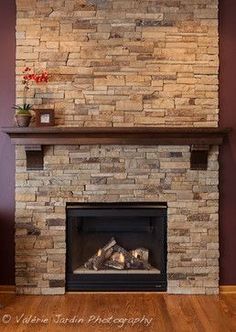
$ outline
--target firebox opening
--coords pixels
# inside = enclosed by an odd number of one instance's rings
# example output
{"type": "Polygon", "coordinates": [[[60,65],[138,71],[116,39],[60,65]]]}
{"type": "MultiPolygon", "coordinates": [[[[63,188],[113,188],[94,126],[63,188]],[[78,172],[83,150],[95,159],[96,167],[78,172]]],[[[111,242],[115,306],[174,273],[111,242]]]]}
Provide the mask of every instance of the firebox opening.
{"type": "Polygon", "coordinates": [[[82,204],[67,204],[67,278],[66,285],[68,291],[89,290],[97,291],[132,290],[166,290],[167,284],[166,270],[167,248],[166,234],[167,230],[167,205],[158,203],[117,203],[91,204],[86,203],[82,204]]]}

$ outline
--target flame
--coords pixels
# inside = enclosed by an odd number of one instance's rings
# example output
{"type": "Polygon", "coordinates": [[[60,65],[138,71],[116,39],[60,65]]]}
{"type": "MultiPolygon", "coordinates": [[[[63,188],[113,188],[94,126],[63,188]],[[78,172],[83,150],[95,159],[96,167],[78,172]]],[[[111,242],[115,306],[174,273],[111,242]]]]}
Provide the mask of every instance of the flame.
{"type": "Polygon", "coordinates": [[[138,258],[138,253],[136,252],[134,252],[133,255],[135,258],[138,258]]]}
{"type": "Polygon", "coordinates": [[[99,249],[97,255],[97,256],[101,256],[102,251],[103,250],[99,249]]]}
{"type": "Polygon", "coordinates": [[[125,262],[125,258],[123,254],[121,253],[120,252],[119,260],[122,264],[123,263],[125,262]]]}

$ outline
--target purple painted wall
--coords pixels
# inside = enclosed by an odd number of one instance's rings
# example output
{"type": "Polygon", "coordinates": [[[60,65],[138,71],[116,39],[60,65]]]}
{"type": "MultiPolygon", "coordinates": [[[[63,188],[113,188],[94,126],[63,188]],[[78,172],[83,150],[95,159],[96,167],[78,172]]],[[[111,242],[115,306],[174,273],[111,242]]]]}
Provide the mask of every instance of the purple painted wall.
{"type": "MultiPolygon", "coordinates": [[[[236,0],[220,0],[220,61],[221,65],[220,72],[220,106],[221,110],[220,123],[221,126],[232,127],[234,131],[221,150],[221,181],[220,190],[221,194],[220,223],[220,248],[221,252],[220,269],[221,284],[236,284],[236,174],[236,89],[235,85],[236,71],[236,0]]],[[[0,255],[0,284],[14,284],[14,171],[15,167],[14,154],[14,149],[6,135],[0,134],[0,242],[1,246],[0,255]]],[[[10,109],[14,103],[15,97],[14,73],[15,69],[15,0],[0,0],[0,44],[5,46],[1,48],[0,65],[0,127],[5,126],[12,125],[13,119],[13,113],[10,109]]]]}
{"type": "MultiPolygon", "coordinates": [[[[1,247],[0,254],[0,284],[14,284],[14,202],[14,178],[15,176],[14,171],[15,169],[14,148],[10,143],[9,138],[0,132],[0,243],[1,247]]],[[[12,125],[13,117],[13,112],[11,108],[14,103],[15,97],[15,40],[15,0],[0,0],[0,43],[1,47],[0,64],[0,127],[12,125]]]]}
{"type": "Polygon", "coordinates": [[[220,261],[220,283],[225,285],[236,284],[236,86],[235,82],[236,78],[236,0],[220,0],[220,89],[220,125],[226,127],[231,127],[233,130],[228,140],[222,148],[220,159],[221,166],[220,181],[220,191],[221,195],[220,206],[220,252],[221,256],[220,261]]]}

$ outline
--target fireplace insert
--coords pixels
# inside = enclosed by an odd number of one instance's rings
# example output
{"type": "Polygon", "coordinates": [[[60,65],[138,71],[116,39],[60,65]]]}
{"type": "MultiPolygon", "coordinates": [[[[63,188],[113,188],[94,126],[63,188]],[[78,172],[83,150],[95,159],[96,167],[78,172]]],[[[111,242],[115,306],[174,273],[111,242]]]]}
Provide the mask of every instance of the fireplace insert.
{"type": "Polygon", "coordinates": [[[95,204],[85,203],[80,204],[67,204],[67,251],[66,274],[66,291],[164,291],[167,289],[166,262],[167,258],[167,205],[162,203],[99,203],[95,204]]]}

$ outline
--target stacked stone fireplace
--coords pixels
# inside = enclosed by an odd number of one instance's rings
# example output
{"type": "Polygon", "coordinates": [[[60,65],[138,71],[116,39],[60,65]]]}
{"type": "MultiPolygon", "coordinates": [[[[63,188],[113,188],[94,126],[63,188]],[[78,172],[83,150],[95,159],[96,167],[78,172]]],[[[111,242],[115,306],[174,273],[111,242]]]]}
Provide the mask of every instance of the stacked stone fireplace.
{"type": "MultiPolygon", "coordinates": [[[[51,108],[55,110],[56,125],[67,127],[138,127],[142,126],[173,127],[218,127],[218,55],[217,0],[198,0],[192,1],[156,0],[90,0],[17,0],[17,52],[16,61],[17,83],[17,104],[22,102],[21,74],[24,67],[46,68],[50,75],[49,84],[32,87],[29,92],[29,101],[37,108],[51,108]]],[[[31,294],[64,294],[66,285],[66,203],[80,203],[165,202],[167,206],[167,289],[168,293],[213,294],[218,292],[219,247],[218,230],[218,146],[212,146],[209,153],[207,170],[190,170],[190,145],[94,145],[48,145],[44,147],[44,169],[40,171],[26,170],[26,155],[24,146],[16,146],[16,284],[18,293],[31,294]]]]}

